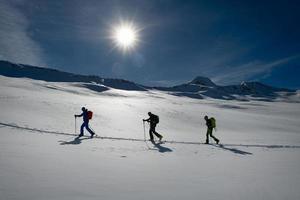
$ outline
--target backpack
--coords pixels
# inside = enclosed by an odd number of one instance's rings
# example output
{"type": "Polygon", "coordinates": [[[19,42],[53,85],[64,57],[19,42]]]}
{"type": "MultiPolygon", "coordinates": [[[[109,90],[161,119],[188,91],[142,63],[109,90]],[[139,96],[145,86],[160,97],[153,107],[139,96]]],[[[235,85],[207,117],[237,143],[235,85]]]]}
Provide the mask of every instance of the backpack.
{"type": "Polygon", "coordinates": [[[91,120],[93,116],[93,112],[92,111],[88,111],[87,113],[88,115],[88,119],[91,120]]]}
{"type": "Polygon", "coordinates": [[[212,127],[212,128],[216,128],[216,122],[215,118],[211,117],[213,118],[210,118],[211,123],[212,127]]]}
{"type": "Polygon", "coordinates": [[[160,123],[159,122],[159,116],[153,114],[153,122],[156,124],[160,123]]]}

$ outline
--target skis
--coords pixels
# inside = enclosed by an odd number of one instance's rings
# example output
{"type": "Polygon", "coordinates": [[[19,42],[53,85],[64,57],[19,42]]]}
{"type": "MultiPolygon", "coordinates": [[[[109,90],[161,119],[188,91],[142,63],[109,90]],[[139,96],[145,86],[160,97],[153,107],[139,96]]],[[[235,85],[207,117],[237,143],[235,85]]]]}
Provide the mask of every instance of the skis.
{"type": "Polygon", "coordinates": [[[156,144],[163,144],[167,142],[166,140],[146,140],[156,144]]]}
{"type": "Polygon", "coordinates": [[[76,136],[79,138],[82,137],[86,137],[91,138],[91,139],[96,137],[97,138],[102,138],[96,134],[93,134],[89,136],[87,135],[80,135],[76,136]]]}

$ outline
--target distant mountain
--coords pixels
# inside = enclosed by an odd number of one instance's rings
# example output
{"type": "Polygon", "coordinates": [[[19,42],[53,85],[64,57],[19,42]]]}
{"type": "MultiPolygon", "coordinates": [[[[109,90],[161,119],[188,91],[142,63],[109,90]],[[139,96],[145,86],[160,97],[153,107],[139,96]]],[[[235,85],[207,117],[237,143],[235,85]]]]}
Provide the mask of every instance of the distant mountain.
{"type": "Polygon", "coordinates": [[[187,84],[193,85],[197,85],[205,87],[215,87],[216,85],[216,84],[212,82],[209,78],[200,76],[197,77],[187,84]]]}
{"type": "Polygon", "coordinates": [[[269,86],[259,82],[242,82],[241,84],[237,85],[222,86],[214,84],[209,78],[199,76],[187,83],[174,86],[170,87],[156,87],[154,88],[163,91],[167,91],[171,94],[178,96],[184,96],[201,99],[209,97],[210,98],[230,100],[246,100],[250,98],[254,98],[258,100],[271,101],[279,97],[288,97],[292,95],[296,95],[297,94],[295,90],[286,89],[269,86]]]}
{"type": "Polygon", "coordinates": [[[147,90],[141,85],[126,80],[120,79],[100,78],[102,77],[91,75],[79,75],[48,68],[44,68],[27,65],[21,64],[17,64],[6,61],[0,61],[0,75],[11,77],[15,77],[22,78],[22,77],[51,82],[79,82],[92,83],[92,82],[104,85],[105,86],[117,89],[128,90],[143,91],[147,90]]]}
{"type": "Polygon", "coordinates": [[[254,99],[266,101],[272,101],[278,98],[283,98],[298,94],[294,90],[273,87],[257,82],[243,82],[238,85],[221,86],[216,84],[207,77],[198,76],[190,82],[170,87],[151,87],[145,86],[129,81],[121,79],[102,78],[98,76],[86,75],[79,75],[52,69],[12,63],[7,61],[0,61],[0,75],[11,77],[22,77],[51,82],[72,82],[95,83],[99,85],[99,87],[95,85],[85,84],[86,87],[97,92],[101,92],[112,88],[124,90],[139,91],[146,91],[151,89],[155,89],[168,92],[170,95],[183,96],[200,99],[207,98],[230,100],[245,100],[254,99]]]}

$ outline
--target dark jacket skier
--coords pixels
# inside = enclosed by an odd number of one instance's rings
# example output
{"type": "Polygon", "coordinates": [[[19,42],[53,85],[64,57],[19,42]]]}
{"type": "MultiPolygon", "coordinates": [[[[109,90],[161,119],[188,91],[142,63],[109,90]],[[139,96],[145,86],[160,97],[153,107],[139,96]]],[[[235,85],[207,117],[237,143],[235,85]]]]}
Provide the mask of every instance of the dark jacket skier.
{"type": "Polygon", "coordinates": [[[148,112],[149,118],[147,119],[143,119],[143,121],[146,121],[150,123],[150,127],[149,132],[151,142],[152,141],[154,140],[153,135],[154,134],[158,137],[160,141],[162,141],[160,140],[164,137],[158,133],[157,133],[155,129],[157,124],[159,120],[157,119],[159,119],[157,115],[153,114],[150,112],[148,112]]]}
{"type": "Polygon", "coordinates": [[[83,124],[81,125],[79,137],[83,136],[84,132],[84,126],[91,135],[91,137],[93,137],[95,133],[89,128],[89,123],[88,110],[84,107],[82,107],[82,113],[79,115],[73,115],[76,117],[74,118],[79,117],[83,117],[83,124]]]}
{"type": "Polygon", "coordinates": [[[209,144],[209,136],[213,138],[218,145],[219,142],[219,138],[218,140],[215,136],[214,137],[212,133],[213,131],[214,126],[213,123],[213,118],[208,118],[208,116],[205,116],[204,118],[206,122],[207,129],[206,138],[206,142],[204,143],[209,144]]]}

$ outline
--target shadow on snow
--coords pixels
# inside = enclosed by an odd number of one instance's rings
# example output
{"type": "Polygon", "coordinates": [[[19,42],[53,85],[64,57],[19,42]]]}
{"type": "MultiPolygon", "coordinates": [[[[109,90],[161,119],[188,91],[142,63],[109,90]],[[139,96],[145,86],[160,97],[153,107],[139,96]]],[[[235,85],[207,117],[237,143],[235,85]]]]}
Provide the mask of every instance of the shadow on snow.
{"type": "Polygon", "coordinates": [[[172,149],[171,149],[167,147],[162,146],[161,144],[163,144],[163,142],[159,142],[151,141],[151,142],[154,146],[160,153],[171,152],[172,152],[172,149]]]}
{"type": "Polygon", "coordinates": [[[246,151],[238,150],[240,149],[225,147],[229,145],[224,146],[226,145],[222,144],[217,144],[219,145],[209,144],[211,145],[218,148],[232,152],[236,154],[245,155],[252,155],[252,153],[246,151]]]}
{"type": "Polygon", "coordinates": [[[93,139],[89,137],[90,138],[84,137],[85,138],[75,137],[73,140],[69,141],[59,141],[60,143],[60,145],[76,145],[81,144],[83,140],[93,139]]]}

